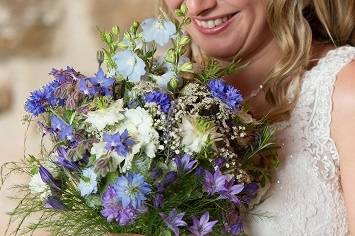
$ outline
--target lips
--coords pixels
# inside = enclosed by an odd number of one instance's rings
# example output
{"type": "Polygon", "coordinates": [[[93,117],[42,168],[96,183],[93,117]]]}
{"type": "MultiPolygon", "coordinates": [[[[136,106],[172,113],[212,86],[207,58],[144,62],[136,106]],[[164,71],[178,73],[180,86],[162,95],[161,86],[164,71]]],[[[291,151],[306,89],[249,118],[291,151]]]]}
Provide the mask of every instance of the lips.
{"type": "Polygon", "coordinates": [[[236,12],[231,14],[213,18],[205,19],[196,18],[193,20],[198,29],[201,33],[208,34],[216,34],[224,30],[230,23],[238,14],[240,12],[236,12]]]}

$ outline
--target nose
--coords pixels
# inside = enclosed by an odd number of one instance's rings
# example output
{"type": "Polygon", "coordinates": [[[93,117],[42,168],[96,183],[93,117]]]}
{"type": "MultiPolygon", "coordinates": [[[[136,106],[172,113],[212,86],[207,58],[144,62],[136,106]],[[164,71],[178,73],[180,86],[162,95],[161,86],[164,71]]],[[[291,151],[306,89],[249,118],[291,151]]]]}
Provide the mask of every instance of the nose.
{"type": "Polygon", "coordinates": [[[192,16],[206,15],[211,10],[217,6],[217,0],[186,0],[186,4],[189,10],[189,14],[192,16]]]}

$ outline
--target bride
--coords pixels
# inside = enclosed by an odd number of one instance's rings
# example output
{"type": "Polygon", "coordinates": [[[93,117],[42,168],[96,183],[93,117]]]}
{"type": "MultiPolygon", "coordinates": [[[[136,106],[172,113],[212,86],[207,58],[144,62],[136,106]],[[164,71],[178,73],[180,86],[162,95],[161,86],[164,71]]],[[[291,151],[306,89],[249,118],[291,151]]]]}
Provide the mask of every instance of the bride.
{"type": "Polygon", "coordinates": [[[226,62],[237,54],[251,64],[237,75],[224,78],[228,82],[236,86],[250,101],[254,113],[260,117],[269,113],[277,130],[277,138],[280,145],[281,164],[265,199],[257,207],[257,211],[268,212],[272,215],[270,219],[252,219],[245,226],[250,235],[290,235],[341,236],[355,233],[355,158],[353,146],[355,130],[355,37],[354,29],[355,9],[354,0],[269,0],[167,0],[161,3],[172,11],[185,1],[193,22],[187,29],[193,40],[193,51],[195,60],[200,63],[204,55],[212,56],[226,62]]]}

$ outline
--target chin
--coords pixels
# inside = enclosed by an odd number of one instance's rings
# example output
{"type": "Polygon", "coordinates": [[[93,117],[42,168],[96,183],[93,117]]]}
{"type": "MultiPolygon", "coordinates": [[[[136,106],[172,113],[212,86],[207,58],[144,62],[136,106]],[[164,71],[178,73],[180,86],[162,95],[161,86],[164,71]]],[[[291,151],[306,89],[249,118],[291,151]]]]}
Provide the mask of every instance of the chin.
{"type": "Polygon", "coordinates": [[[237,54],[239,53],[240,49],[239,47],[235,47],[238,45],[233,44],[235,45],[228,46],[222,43],[218,44],[215,45],[217,46],[201,47],[202,50],[207,56],[212,57],[219,59],[227,59],[232,58],[237,54]]]}

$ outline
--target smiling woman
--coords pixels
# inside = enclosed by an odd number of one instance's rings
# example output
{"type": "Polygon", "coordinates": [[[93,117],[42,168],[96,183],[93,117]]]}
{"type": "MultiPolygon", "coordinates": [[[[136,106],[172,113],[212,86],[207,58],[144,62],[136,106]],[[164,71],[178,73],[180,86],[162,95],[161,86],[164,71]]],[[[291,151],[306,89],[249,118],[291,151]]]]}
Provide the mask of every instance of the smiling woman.
{"type": "Polygon", "coordinates": [[[215,57],[223,63],[230,62],[236,55],[249,63],[240,73],[224,77],[225,81],[241,90],[242,94],[247,97],[253,113],[260,117],[267,115],[276,125],[278,136],[277,140],[282,147],[280,151],[283,160],[277,175],[269,191],[270,198],[266,199],[256,208],[256,212],[269,212],[274,217],[265,221],[251,220],[247,231],[252,235],[309,235],[344,236],[355,232],[355,204],[354,200],[355,188],[352,184],[355,180],[355,161],[348,140],[353,140],[349,133],[355,133],[354,116],[355,86],[353,82],[355,78],[355,32],[355,5],[353,0],[336,0],[332,1],[312,0],[301,1],[285,0],[165,0],[160,3],[169,11],[173,11],[183,3],[187,5],[192,22],[185,30],[192,38],[192,56],[199,63],[204,63],[199,54],[215,57]]]}

